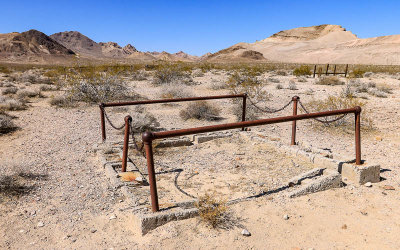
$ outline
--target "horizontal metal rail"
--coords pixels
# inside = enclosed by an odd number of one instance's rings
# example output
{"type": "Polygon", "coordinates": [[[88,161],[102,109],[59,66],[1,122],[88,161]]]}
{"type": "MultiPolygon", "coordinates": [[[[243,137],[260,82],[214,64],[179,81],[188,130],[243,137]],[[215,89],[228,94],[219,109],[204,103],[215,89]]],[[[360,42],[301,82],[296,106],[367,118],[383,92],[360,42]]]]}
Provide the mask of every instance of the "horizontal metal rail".
{"type": "MultiPolygon", "coordinates": [[[[102,139],[104,141],[106,140],[105,121],[105,113],[104,108],[109,107],[125,106],[153,104],[170,103],[184,102],[193,101],[207,100],[226,99],[239,98],[243,98],[242,121],[245,121],[246,113],[246,105],[247,93],[241,94],[233,94],[229,95],[209,96],[198,97],[178,98],[167,99],[147,100],[138,101],[122,102],[115,102],[103,103],[99,104],[100,111],[102,139]]],[[[244,127],[241,129],[244,130],[244,127]]]]}
{"type": "MultiPolygon", "coordinates": [[[[303,114],[265,119],[224,124],[194,128],[159,132],[146,132],[142,134],[142,140],[144,144],[146,155],[149,180],[151,197],[152,209],[153,213],[159,211],[158,197],[157,193],[152,144],[153,140],[173,137],[210,132],[234,129],[244,127],[249,127],[270,124],[301,120],[322,117],[354,113],[355,115],[355,138],[356,164],[361,165],[361,146],[360,121],[361,107],[358,106],[353,108],[323,112],[303,114]]],[[[124,147],[124,157],[127,158],[128,144],[129,137],[125,136],[124,147]]],[[[131,116],[126,116],[125,121],[129,120],[131,116]]],[[[129,126],[126,126],[126,128],[129,134],[129,126]]],[[[127,159],[123,159],[126,165],[127,159]]]]}

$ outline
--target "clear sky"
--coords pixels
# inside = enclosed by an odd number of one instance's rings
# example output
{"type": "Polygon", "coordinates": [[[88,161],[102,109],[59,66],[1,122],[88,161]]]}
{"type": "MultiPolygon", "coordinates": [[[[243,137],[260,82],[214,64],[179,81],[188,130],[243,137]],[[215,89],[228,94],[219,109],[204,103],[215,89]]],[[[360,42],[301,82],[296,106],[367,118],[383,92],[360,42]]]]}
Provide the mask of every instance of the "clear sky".
{"type": "Polygon", "coordinates": [[[400,34],[400,0],[320,1],[322,0],[270,0],[260,1],[244,0],[238,1],[234,0],[170,1],[157,1],[147,0],[137,1],[115,0],[111,1],[57,0],[50,1],[36,0],[0,0],[0,33],[6,33],[15,31],[20,32],[32,29],[37,29],[49,35],[58,32],[76,30],[97,42],[115,41],[124,47],[128,42],[141,51],[166,51],[172,53],[182,50],[190,54],[199,55],[209,52],[215,52],[239,42],[252,42],[263,39],[279,31],[299,27],[326,24],[337,24],[341,25],[361,38],[396,34],[400,34]]]}

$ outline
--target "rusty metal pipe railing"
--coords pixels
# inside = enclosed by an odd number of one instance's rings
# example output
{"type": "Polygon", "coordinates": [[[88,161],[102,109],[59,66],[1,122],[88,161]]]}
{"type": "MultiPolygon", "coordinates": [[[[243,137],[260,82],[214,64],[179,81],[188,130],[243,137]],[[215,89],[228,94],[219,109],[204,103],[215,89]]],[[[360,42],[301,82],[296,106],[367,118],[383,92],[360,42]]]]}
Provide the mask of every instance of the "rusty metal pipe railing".
{"type": "MultiPolygon", "coordinates": [[[[296,145],[296,120],[293,120],[292,123],[292,130],[291,145],[296,145]]],[[[293,104],[293,114],[294,116],[297,115],[297,108],[298,100],[301,98],[297,96],[295,96],[292,98],[293,104]]]]}
{"type": "Polygon", "coordinates": [[[128,153],[129,141],[130,128],[129,124],[132,120],[132,117],[130,116],[126,116],[125,119],[125,125],[124,142],[123,150],[122,163],[122,167],[121,171],[124,172],[126,172],[127,164],[128,153]]]}
{"type": "MultiPolygon", "coordinates": [[[[245,93],[243,94],[222,95],[216,96],[193,97],[183,98],[164,99],[152,100],[133,101],[127,102],[117,102],[103,103],[99,104],[100,109],[101,123],[102,140],[104,141],[106,140],[105,121],[105,117],[104,108],[107,107],[125,106],[155,104],[168,103],[185,102],[190,101],[209,100],[224,99],[243,98],[243,102],[242,121],[245,121],[246,110],[246,104],[247,94],[245,93]]],[[[244,130],[244,127],[241,129],[244,130]]]]}
{"type": "Polygon", "coordinates": [[[301,120],[322,117],[353,113],[355,114],[355,136],[356,158],[356,164],[361,165],[361,150],[360,119],[361,107],[358,106],[353,108],[315,113],[303,114],[290,116],[280,117],[250,121],[244,121],[240,122],[200,127],[196,128],[184,129],[170,131],[154,132],[146,132],[142,134],[142,139],[145,145],[146,149],[147,166],[148,168],[152,205],[152,211],[155,212],[159,211],[158,198],[156,183],[152,146],[152,141],[156,139],[160,139],[186,135],[232,129],[270,124],[301,120]]]}

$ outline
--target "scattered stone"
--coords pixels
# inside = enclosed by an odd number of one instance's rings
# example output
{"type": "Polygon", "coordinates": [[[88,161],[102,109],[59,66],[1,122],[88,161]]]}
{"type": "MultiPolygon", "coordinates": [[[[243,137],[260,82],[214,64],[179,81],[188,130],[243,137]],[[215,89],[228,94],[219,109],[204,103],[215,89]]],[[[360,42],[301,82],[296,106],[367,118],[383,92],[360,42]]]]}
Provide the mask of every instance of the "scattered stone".
{"type": "Polygon", "coordinates": [[[367,187],[372,187],[372,183],[370,182],[368,182],[363,185],[367,187]]]}
{"type": "Polygon", "coordinates": [[[39,222],[37,225],[37,227],[44,227],[44,223],[43,222],[39,222]]]}
{"type": "Polygon", "coordinates": [[[112,220],[117,218],[115,214],[114,214],[110,216],[109,219],[112,220]]]}
{"type": "Polygon", "coordinates": [[[383,186],[383,189],[386,190],[394,190],[396,189],[392,186],[390,185],[387,185],[383,186]]]}
{"type": "Polygon", "coordinates": [[[25,231],[21,229],[20,231],[19,229],[19,233],[24,233],[25,231]]]}
{"type": "Polygon", "coordinates": [[[345,230],[346,228],[347,230],[347,225],[345,224],[343,224],[341,228],[345,230]]]}
{"type": "Polygon", "coordinates": [[[97,230],[95,229],[91,229],[90,232],[93,233],[97,232],[97,230]]]}
{"type": "Polygon", "coordinates": [[[246,237],[251,236],[251,234],[247,229],[243,229],[241,233],[243,236],[248,236],[246,237]]]}
{"type": "Polygon", "coordinates": [[[367,212],[363,210],[364,211],[360,211],[362,215],[366,215],[365,216],[369,214],[367,212]]]}
{"type": "Polygon", "coordinates": [[[283,217],[284,220],[288,220],[289,218],[289,217],[286,213],[283,217]]]}

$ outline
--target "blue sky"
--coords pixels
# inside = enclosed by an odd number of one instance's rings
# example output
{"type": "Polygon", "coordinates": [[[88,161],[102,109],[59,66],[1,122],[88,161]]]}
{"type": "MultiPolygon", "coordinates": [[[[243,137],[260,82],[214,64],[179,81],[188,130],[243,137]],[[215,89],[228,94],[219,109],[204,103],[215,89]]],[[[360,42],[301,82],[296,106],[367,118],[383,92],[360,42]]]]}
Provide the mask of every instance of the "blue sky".
{"type": "Polygon", "coordinates": [[[207,52],[215,52],[239,42],[252,42],[263,39],[279,31],[298,27],[325,24],[339,24],[362,38],[396,34],[400,34],[399,28],[400,18],[400,1],[396,0],[374,0],[353,1],[349,0],[321,1],[316,0],[302,1],[290,0],[240,1],[233,0],[173,1],[126,1],[122,0],[106,1],[99,0],[95,1],[73,0],[66,1],[16,0],[12,1],[0,0],[0,33],[6,33],[15,31],[20,32],[32,29],[37,29],[49,35],[57,32],[75,30],[80,32],[97,42],[115,41],[122,46],[130,43],[142,51],[167,51],[172,53],[182,50],[190,54],[201,55],[207,52]]]}

